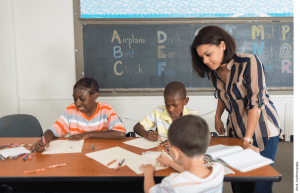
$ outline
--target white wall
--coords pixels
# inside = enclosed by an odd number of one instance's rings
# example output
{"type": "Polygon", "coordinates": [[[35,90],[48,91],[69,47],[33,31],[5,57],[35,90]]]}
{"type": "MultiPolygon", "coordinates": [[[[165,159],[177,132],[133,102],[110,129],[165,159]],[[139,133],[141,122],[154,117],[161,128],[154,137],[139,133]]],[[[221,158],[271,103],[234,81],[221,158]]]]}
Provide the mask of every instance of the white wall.
{"type": "Polygon", "coordinates": [[[16,61],[14,45],[15,45],[14,39],[14,16],[12,12],[13,8],[12,9],[10,0],[1,0],[0,3],[0,102],[0,117],[10,114],[17,113],[18,105],[17,80],[16,82],[16,68],[15,70],[16,61]]]}
{"type": "MultiPolygon", "coordinates": [[[[1,60],[0,67],[2,74],[0,77],[0,87],[1,91],[0,98],[0,116],[16,113],[25,113],[33,115],[39,119],[44,131],[56,121],[68,105],[73,102],[72,97],[72,89],[75,82],[74,28],[73,27],[73,9],[72,0],[0,0],[0,43],[0,56],[1,60]]],[[[99,97],[98,101],[103,101],[108,103],[113,106],[118,116],[122,118],[127,131],[131,131],[136,122],[152,110],[155,106],[164,104],[163,97],[99,97]]],[[[279,114],[281,121],[281,126],[288,136],[293,134],[293,95],[283,95],[279,96],[271,96],[279,114]]],[[[213,96],[191,96],[188,107],[195,110],[207,120],[207,121],[212,132],[214,129],[214,117],[217,101],[213,96]]],[[[224,113],[222,119],[225,125],[227,113],[224,113]]]]}

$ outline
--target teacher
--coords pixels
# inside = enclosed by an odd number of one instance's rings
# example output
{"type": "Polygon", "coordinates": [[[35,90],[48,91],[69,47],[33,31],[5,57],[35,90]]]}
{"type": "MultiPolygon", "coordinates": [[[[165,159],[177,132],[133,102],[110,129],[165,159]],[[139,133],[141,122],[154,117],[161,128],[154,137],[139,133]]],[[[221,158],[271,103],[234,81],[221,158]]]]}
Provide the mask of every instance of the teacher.
{"type": "MultiPolygon", "coordinates": [[[[215,116],[215,129],[221,135],[225,134],[225,129],[221,119],[225,107],[228,113],[227,126],[229,134],[243,140],[243,148],[252,150],[274,161],[276,153],[281,130],[279,126],[279,118],[275,108],[267,93],[265,81],[264,69],[262,63],[256,55],[248,54],[240,54],[236,53],[236,45],[234,40],[228,33],[218,26],[206,26],[199,31],[190,47],[192,59],[192,66],[195,73],[202,78],[207,77],[215,88],[215,97],[218,98],[217,108],[215,116]]],[[[239,183],[231,182],[233,192],[272,192],[273,182],[247,182],[239,183]]]]}

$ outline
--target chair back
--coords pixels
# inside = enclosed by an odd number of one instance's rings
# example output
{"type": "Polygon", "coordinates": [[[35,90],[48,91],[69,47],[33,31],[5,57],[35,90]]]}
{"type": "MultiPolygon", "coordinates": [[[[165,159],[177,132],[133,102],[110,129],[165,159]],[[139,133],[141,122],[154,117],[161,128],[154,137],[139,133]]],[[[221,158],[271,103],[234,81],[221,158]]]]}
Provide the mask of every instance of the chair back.
{"type": "Polygon", "coordinates": [[[135,132],[128,132],[126,135],[126,137],[136,137],[136,136],[135,132]]]}
{"type": "Polygon", "coordinates": [[[0,118],[0,137],[40,137],[43,135],[43,131],[41,126],[37,118],[31,115],[25,114],[11,114],[13,115],[8,115],[0,118]]]}

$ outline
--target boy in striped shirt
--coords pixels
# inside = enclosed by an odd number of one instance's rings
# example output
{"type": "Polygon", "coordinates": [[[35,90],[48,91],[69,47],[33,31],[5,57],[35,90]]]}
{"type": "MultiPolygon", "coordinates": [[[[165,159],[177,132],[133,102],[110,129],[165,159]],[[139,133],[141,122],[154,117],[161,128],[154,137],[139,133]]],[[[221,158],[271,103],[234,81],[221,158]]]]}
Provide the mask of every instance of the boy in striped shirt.
{"type": "Polygon", "coordinates": [[[210,134],[208,126],[205,120],[198,116],[194,115],[187,115],[174,121],[169,128],[168,135],[170,151],[170,155],[176,165],[181,167],[173,168],[182,173],[173,173],[169,176],[164,178],[160,184],[155,185],[153,174],[155,167],[150,164],[140,166],[140,170],[144,171],[144,191],[147,193],[161,193],[165,192],[172,193],[178,192],[199,193],[222,193],[224,174],[224,168],[221,164],[214,162],[208,166],[204,165],[204,155],[209,145],[210,139],[210,134]]]}
{"type": "MultiPolygon", "coordinates": [[[[189,97],[186,97],[186,90],[183,84],[179,82],[170,82],[165,88],[164,93],[164,97],[165,105],[156,107],[152,112],[142,119],[133,128],[134,132],[147,139],[151,141],[157,141],[159,137],[167,137],[168,130],[171,123],[180,117],[191,114],[196,115],[198,111],[193,111],[184,106],[188,105],[189,97]],[[149,132],[153,127],[155,131],[149,132]]],[[[163,145],[167,145],[167,141],[162,144],[163,145]]]]}
{"type": "Polygon", "coordinates": [[[95,102],[99,95],[99,90],[97,82],[91,78],[82,78],[74,85],[73,92],[74,103],[73,103],[67,107],[62,115],[52,126],[48,128],[44,135],[46,143],[45,146],[42,140],[39,140],[36,144],[36,151],[44,151],[44,147],[49,145],[47,144],[56,137],[63,137],[69,133],[69,139],[75,141],[90,138],[122,139],[125,139],[126,133],[124,126],[114,111],[114,110],[109,104],[102,102],[95,102]]]}

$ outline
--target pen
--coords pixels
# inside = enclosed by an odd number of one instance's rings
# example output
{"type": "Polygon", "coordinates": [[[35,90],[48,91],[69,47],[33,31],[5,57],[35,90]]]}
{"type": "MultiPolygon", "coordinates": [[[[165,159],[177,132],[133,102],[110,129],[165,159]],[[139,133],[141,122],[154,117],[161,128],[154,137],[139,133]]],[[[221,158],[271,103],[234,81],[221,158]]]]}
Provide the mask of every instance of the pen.
{"type": "Polygon", "coordinates": [[[30,153],[29,153],[25,154],[25,156],[23,158],[23,159],[25,162],[28,157],[30,153]]]}
{"type": "MultiPolygon", "coordinates": [[[[45,138],[46,137],[42,136],[43,142],[45,146],[45,138]]],[[[46,152],[46,146],[44,147],[45,149],[46,152]]]]}
{"type": "Polygon", "coordinates": [[[122,165],[125,160],[126,159],[123,159],[120,164],[120,167],[122,165]]]}
{"type": "Polygon", "coordinates": [[[123,164],[123,163],[125,159],[123,159],[120,163],[119,161],[117,168],[116,168],[118,172],[119,167],[123,164]]]}
{"type": "Polygon", "coordinates": [[[107,164],[107,166],[108,166],[115,162],[116,160],[116,159],[107,164]]]}
{"type": "Polygon", "coordinates": [[[30,153],[28,159],[31,159],[33,157],[33,153],[35,149],[33,148],[30,153]]]}

